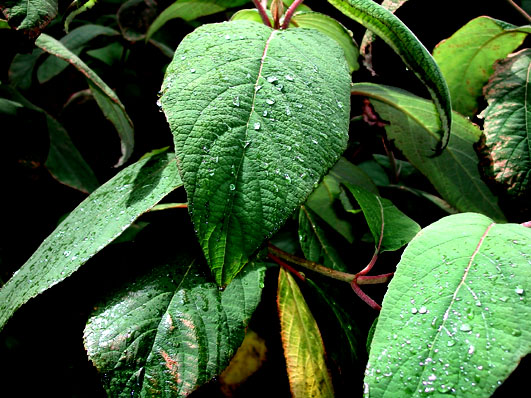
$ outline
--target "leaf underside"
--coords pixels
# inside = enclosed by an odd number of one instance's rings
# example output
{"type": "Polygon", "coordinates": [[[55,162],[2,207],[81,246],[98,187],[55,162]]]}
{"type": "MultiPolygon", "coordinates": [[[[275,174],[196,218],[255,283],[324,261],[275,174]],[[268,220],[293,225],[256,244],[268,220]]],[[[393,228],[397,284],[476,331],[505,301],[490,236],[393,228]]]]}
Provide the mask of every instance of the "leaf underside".
{"type": "Polygon", "coordinates": [[[274,30],[254,22],[239,20],[226,23],[204,25],[189,35],[181,42],[167,71],[162,90],[161,103],[172,131],[181,174],[188,196],[189,209],[201,246],[218,283],[225,286],[248,261],[253,252],[282,225],[289,215],[304,201],[320,178],[337,160],[347,145],[350,101],[350,74],[341,48],[332,40],[313,29],[274,30]]]}
{"type": "Polygon", "coordinates": [[[459,397],[489,397],[515,368],[522,357],[531,352],[531,308],[527,302],[531,284],[531,230],[516,224],[496,224],[484,215],[465,213],[443,218],[420,232],[405,250],[386,294],[372,343],[365,381],[366,397],[390,397],[401,396],[416,397],[447,394],[459,397]]]}

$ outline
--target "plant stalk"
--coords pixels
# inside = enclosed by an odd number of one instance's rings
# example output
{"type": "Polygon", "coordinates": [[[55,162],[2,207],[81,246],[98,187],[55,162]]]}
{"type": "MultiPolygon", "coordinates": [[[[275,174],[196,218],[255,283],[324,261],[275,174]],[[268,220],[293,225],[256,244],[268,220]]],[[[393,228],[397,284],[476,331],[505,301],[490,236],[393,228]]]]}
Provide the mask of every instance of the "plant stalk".
{"type": "Polygon", "coordinates": [[[259,1],[261,0],[252,0],[260,15],[264,24],[269,27],[272,27],[268,16],[265,8],[261,2],[259,1]]]}
{"type": "Polygon", "coordinates": [[[286,29],[290,26],[289,25],[294,13],[298,6],[302,4],[304,0],[295,0],[292,4],[288,9],[285,14],[284,20],[281,29],[286,29]]]}
{"type": "Polygon", "coordinates": [[[522,8],[518,5],[512,0],[507,0],[507,2],[529,22],[531,22],[531,16],[522,8]]]}

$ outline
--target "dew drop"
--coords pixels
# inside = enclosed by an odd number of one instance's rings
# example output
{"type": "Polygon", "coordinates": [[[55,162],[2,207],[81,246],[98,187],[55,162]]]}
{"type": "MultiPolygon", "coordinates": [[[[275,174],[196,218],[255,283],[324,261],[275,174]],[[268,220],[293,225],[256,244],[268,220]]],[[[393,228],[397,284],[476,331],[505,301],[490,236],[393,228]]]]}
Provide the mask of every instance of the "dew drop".
{"type": "Polygon", "coordinates": [[[472,329],[472,327],[468,324],[462,324],[460,328],[460,331],[467,332],[471,331],[472,329]]]}
{"type": "Polygon", "coordinates": [[[233,99],[233,101],[232,101],[235,106],[239,107],[240,105],[240,101],[239,96],[234,96],[233,99]]]}
{"type": "Polygon", "coordinates": [[[522,287],[518,286],[515,288],[515,292],[519,295],[523,295],[524,293],[524,289],[522,287]]]}
{"type": "Polygon", "coordinates": [[[286,114],[287,116],[291,116],[291,111],[288,106],[287,108],[286,106],[286,114]]]}
{"type": "Polygon", "coordinates": [[[267,81],[270,83],[274,83],[278,81],[278,78],[275,76],[269,76],[268,78],[267,76],[267,81]]]}
{"type": "Polygon", "coordinates": [[[293,76],[292,76],[288,74],[289,75],[285,75],[285,79],[289,81],[293,81],[294,80],[293,76]]]}
{"type": "Polygon", "coordinates": [[[236,187],[235,186],[234,184],[230,184],[229,187],[230,190],[233,191],[234,191],[236,187]]]}
{"type": "Polygon", "coordinates": [[[424,314],[427,313],[427,308],[423,306],[423,307],[420,308],[419,311],[420,314],[424,314]]]}
{"type": "Polygon", "coordinates": [[[413,314],[416,314],[418,312],[417,308],[413,307],[411,310],[412,315],[413,314]]]}
{"type": "Polygon", "coordinates": [[[197,71],[193,68],[191,68],[190,71],[190,73],[194,73],[197,71]]]}
{"type": "Polygon", "coordinates": [[[254,128],[255,130],[259,130],[261,126],[260,122],[255,122],[254,124],[254,128]]]}
{"type": "Polygon", "coordinates": [[[270,98],[266,99],[266,103],[270,105],[272,105],[276,102],[275,101],[274,99],[268,99],[270,98]]]}

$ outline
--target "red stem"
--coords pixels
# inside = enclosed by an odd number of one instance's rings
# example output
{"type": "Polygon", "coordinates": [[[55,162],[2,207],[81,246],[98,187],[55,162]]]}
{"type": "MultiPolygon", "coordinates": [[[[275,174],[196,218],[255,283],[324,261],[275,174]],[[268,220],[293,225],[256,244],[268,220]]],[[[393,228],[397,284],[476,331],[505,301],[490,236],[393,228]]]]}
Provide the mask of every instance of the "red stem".
{"type": "Polygon", "coordinates": [[[372,308],[380,312],[381,308],[382,307],[371,298],[363,292],[354,279],[351,283],[351,286],[354,292],[367,304],[372,308]]]}
{"type": "Polygon", "coordinates": [[[295,0],[292,4],[288,9],[285,14],[284,20],[281,29],[286,29],[290,26],[289,25],[294,13],[297,8],[304,0],[295,0]]]}
{"type": "Polygon", "coordinates": [[[283,268],[287,270],[293,274],[297,277],[302,281],[305,281],[305,277],[295,269],[288,264],[281,260],[281,259],[270,253],[268,255],[271,260],[272,260],[283,268]]]}
{"type": "Polygon", "coordinates": [[[266,26],[271,27],[271,22],[270,24],[269,18],[267,14],[266,10],[260,1],[261,0],[253,0],[253,2],[259,13],[261,17],[263,22],[266,26]]]}

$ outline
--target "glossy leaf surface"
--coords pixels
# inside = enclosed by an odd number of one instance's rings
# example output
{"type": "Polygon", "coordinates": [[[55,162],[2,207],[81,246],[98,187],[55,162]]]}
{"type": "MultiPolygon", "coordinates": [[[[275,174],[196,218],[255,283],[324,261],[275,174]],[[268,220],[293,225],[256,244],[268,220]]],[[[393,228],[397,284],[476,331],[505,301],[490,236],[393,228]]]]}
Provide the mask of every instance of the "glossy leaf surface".
{"type": "Polygon", "coordinates": [[[280,318],[282,342],[286,359],[291,391],[294,398],[318,397],[334,397],[332,381],[326,365],[324,347],[317,324],[307,305],[297,284],[291,275],[281,267],[280,270],[277,297],[278,309],[280,318]]]}
{"type": "Polygon", "coordinates": [[[392,12],[370,0],[327,0],[347,16],[351,18],[373,32],[386,42],[401,58],[408,68],[412,70],[415,74],[427,88],[436,107],[439,118],[439,125],[436,131],[438,138],[436,145],[431,148],[438,152],[448,144],[452,122],[452,112],[450,94],[444,78],[435,61],[431,55],[417,38],[404,23],[399,20],[392,12]]]}
{"type": "Polygon", "coordinates": [[[366,397],[390,397],[399,396],[418,397],[447,394],[459,397],[489,397],[515,368],[522,357],[531,352],[531,331],[529,327],[531,309],[527,301],[531,285],[531,230],[516,224],[496,224],[490,219],[480,214],[467,213],[446,217],[422,230],[406,248],[385,296],[372,344],[365,380],[366,397]]]}
{"type": "Polygon", "coordinates": [[[415,167],[421,171],[450,205],[461,211],[469,211],[480,212],[497,220],[504,220],[504,216],[497,204],[497,200],[482,180],[478,170],[479,160],[473,145],[479,140],[481,133],[478,127],[465,118],[454,112],[453,135],[446,150],[439,157],[430,157],[433,153],[431,149],[437,139],[437,114],[432,103],[399,89],[366,83],[353,85],[353,90],[355,94],[368,96],[380,117],[391,123],[385,127],[387,135],[415,167]]]}
{"type": "Polygon", "coordinates": [[[5,0],[0,4],[0,8],[10,25],[23,32],[31,38],[37,37],[44,28],[56,17],[58,10],[58,0],[5,0]]]}
{"type": "Polygon", "coordinates": [[[90,319],[85,329],[84,340],[89,357],[103,377],[104,386],[109,396],[127,398],[144,396],[157,397],[186,397],[198,387],[221,373],[242,342],[248,322],[260,300],[265,271],[264,266],[253,264],[235,278],[231,284],[222,292],[211,278],[207,267],[185,248],[179,246],[177,259],[170,263],[156,266],[134,281],[125,285],[99,307],[97,311],[90,319]]]}
{"type": "Polygon", "coordinates": [[[531,50],[525,49],[498,63],[494,74],[485,89],[486,98],[489,105],[482,114],[485,118],[484,131],[486,140],[485,145],[490,157],[490,171],[496,180],[505,187],[511,196],[520,196],[531,195],[531,97],[529,93],[531,88],[530,76],[531,62],[531,50]]]}
{"type": "Polygon", "coordinates": [[[69,215],[43,242],[31,257],[0,290],[0,329],[18,308],[32,298],[65,279],[117,237],[143,213],[151,208],[170,192],[182,185],[178,172],[174,154],[165,154],[140,161],[123,170],[95,191],[76,208],[69,215]]]}
{"type": "Polygon", "coordinates": [[[43,50],[70,63],[85,76],[97,102],[105,116],[111,121],[116,129],[121,140],[121,149],[122,155],[118,161],[116,167],[123,165],[128,160],[132,153],[134,146],[134,133],[132,121],[127,114],[123,105],[113,90],[91,69],[75,54],[73,53],[60,42],[48,35],[42,34],[36,41],[36,45],[43,50]]]}
{"type": "Polygon", "coordinates": [[[350,92],[350,75],[342,50],[333,40],[313,29],[273,30],[263,25],[248,21],[233,21],[227,23],[204,25],[183,39],[167,71],[162,90],[161,104],[173,133],[180,170],[187,193],[190,213],[208,262],[220,285],[226,285],[248,261],[253,252],[282,225],[289,215],[305,200],[321,177],[337,160],[346,146],[348,135],[350,92]]]}
{"type": "Polygon", "coordinates": [[[438,44],[433,53],[435,59],[439,65],[448,84],[452,98],[452,105],[454,110],[466,116],[474,116],[478,106],[477,100],[482,94],[482,90],[493,71],[494,62],[505,57],[520,45],[531,30],[529,26],[518,28],[513,25],[487,17],[479,17],[469,22],[446,40],[438,44]]]}

